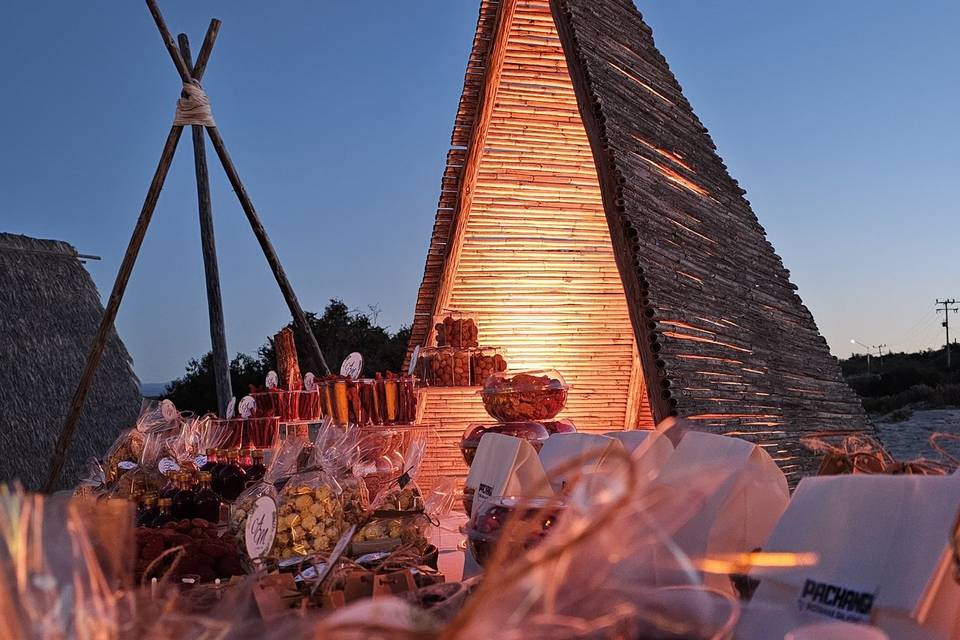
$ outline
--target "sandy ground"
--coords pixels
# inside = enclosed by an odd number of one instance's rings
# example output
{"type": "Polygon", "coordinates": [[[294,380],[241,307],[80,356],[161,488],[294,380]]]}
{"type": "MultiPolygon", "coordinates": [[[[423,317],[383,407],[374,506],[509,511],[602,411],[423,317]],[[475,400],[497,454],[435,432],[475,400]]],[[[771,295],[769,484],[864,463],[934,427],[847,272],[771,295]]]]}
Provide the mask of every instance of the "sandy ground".
{"type": "MultiPolygon", "coordinates": [[[[906,460],[920,456],[934,458],[939,456],[928,444],[928,438],[932,433],[941,432],[960,434],[960,409],[944,409],[940,410],[922,410],[914,411],[910,419],[902,422],[876,422],[880,439],[896,459],[906,460]]],[[[960,458],[960,444],[947,450],[954,451],[960,458]]]]}

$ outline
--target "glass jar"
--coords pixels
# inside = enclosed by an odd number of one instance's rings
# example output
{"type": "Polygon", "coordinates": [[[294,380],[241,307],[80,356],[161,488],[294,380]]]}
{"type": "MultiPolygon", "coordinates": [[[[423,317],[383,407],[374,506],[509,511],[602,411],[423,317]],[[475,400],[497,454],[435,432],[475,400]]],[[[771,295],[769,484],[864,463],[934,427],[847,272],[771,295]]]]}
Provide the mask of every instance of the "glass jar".
{"type": "Polygon", "coordinates": [[[473,385],[483,385],[487,378],[493,374],[505,371],[507,368],[507,363],[503,356],[499,347],[487,347],[473,350],[471,354],[471,376],[473,385]]]}
{"type": "Polygon", "coordinates": [[[282,397],[284,392],[279,389],[274,388],[266,391],[256,392],[250,394],[256,404],[251,417],[267,417],[280,416],[282,408],[282,397]]]}
{"type": "Polygon", "coordinates": [[[503,422],[551,420],[564,408],[569,387],[561,375],[554,369],[521,372],[510,374],[503,372],[493,374],[485,380],[481,395],[484,406],[490,416],[503,422]]]}
{"type": "Polygon", "coordinates": [[[540,421],[551,435],[570,433],[576,433],[577,431],[575,424],[570,419],[559,419],[561,420],[547,421],[540,421]]]}
{"type": "Polygon", "coordinates": [[[434,350],[429,359],[430,373],[434,386],[452,387],[457,386],[470,386],[471,382],[470,369],[470,349],[457,349],[449,347],[445,347],[434,350]]]}
{"type": "Polygon", "coordinates": [[[457,311],[450,311],[436,317],[434,325],[436,333],[438,347],[470,348],[479,346],[478,333],[478,323],[475,315],[457,311]]]}
{"type": "Polygon", "coordinates": [[[542,424],[531,421],[493,424],[472,424],[467,427],[461,440],[460,448],[465,461],[468,466],[472,464],[478,446],[483,435],[487,433],[496,433],[520,438],[526,440],[539,452],[545,442],[549,438],[550,434],[542,424]]]}
{"type": "Polygon", "coordinates": [[[499,544],[511,545],[511,554],[520,554],[538,544],[551,532],[564,509],[563,503],[556,498],[524,498],[508,496],[493,498],[487,501],[473,513],[463,531],[467,537],[468,545],[478,563],[483,567],[492,556],[495,546],[499,544]],[[504,538],[504,531],[509,523],[512,534],[508,538],[504,538]],[[517,523],[517,518],[523,522],[517,523]]]}
{"type": "Polygon", "coordinates": [[[363,416],[360,398],[360,386],[359,381],[340,376],[330,376],[319,383],[321,390],[321,403],[330,407],[324,406],[324,415],[330,417],[335,425],[342,426],[347,426],[351,424],[362,424],[363,416]]]}

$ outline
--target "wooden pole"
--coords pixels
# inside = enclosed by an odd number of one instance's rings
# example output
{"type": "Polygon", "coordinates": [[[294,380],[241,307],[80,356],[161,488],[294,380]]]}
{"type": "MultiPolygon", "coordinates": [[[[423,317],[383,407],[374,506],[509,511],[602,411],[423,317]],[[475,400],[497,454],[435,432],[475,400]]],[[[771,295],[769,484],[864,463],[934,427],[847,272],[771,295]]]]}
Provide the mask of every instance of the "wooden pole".
{"type": "MultiPolygon", "coordinates": [[[[322,368],[325,375],[329,375],[330,371],[317,341],[258,215],[248,195],[227,151],[224,143],[216,127],[206,127],[208,135],[252,228],[289,308],[296,327],[306,339],[310,357],[322,368]]],[[[155,0],[145,0],[163,40],[168,52],[184,83],[194,82],[189,70],[166,25],[155,0]]]]}
{"type": "MultiPolygon", "coordinates": [[[[217,257],[203,127],[199,125],[191,125],[198,199],[201,243],[204,264],[212,356],[213,372],[216,390],[218,415],[224,416],[232,394],[228,353],[225,334],[225,327],[217,257]]],[[[192,64],[188,37],[182,33],[178,37],[180,52],[193,78],[199,81],[204,68],[192,64]]]]}
{"type": "Polygon", "coordinates": [[[248,195],[216,127],[206,127],[207,133],[245,213],[289,308],[297,328],[307,340],[308,353],[323,370],[324,375],[330,375],[330,371],[317,341],[259,217],[248,195]]]}
{"type": "Polygon", "coordinates": [[[49,493],[54,491],[65,461],[65,456],[81,414],[85,399],[88,393],[111,331],[131,273],[152,216],[184,127],[173,125],[168,135],[159,162],[115,281],[96,336],[87,358],[84,370],[72,400],[55,448],[45,489],[49,493]]]}
{"type": "Polygon", "coordinates": [[[146,0],[147,5],[163,40],[165,46],[181,78],[184,83],[192,83],[193,79],[189,69],[185,61],[181,55],[176,43],[169,31],[155,0],[146,0]]]}
{"type": "Polygon", "coordinates": [[[214,18],[210,23],[196,61],[192,67],[191,76],[198,81],[202,79],[214,44],[218,34],[221,23],[218,19],[214,18]]]}
{"type": "MultiPolygon", "coordinates": [[[[62,471],[67,451],[112,328],[130,276],[155,208],[183,130],[183,126],[173,125],[166,140],[159,162],[122,262],[103,316],[54,450],[45,489],[48,493],[53,491],[62,471]]],[[[296,325],[307,338],[311,355],[322,367],[325,374],[331,373],[318,344],[264,229],[232,163],[216,127],[209,127],[208,132],[215,149],[245,212],[290,309],[296,325]]],[[[207,64],[220,24],[217,20],[211,21],[201,50],[198,56],[196,69],[200,72],[195,79],[167,28],[155,0],[145,0],[166,47],[184,84],[198,82],[207,64]]]]}

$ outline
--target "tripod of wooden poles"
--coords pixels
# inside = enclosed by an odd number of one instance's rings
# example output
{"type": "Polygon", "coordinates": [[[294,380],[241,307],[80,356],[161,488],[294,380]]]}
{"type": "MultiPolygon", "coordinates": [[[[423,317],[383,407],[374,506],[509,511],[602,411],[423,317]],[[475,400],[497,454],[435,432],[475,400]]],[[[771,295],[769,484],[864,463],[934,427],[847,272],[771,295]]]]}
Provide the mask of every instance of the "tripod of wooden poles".
{"type": "MultiPolygon", "coordinates": [[[[305,339],[309,354],[326,375],[331,373],[318,343],[260,219],[232,161],[217,126],[204,126],[191,124],[197,185],[202,248],[205,271],[215,380],[219,413],[223,415],[232,394],[215,244],[204,136],[205,130],[256,237],[292,315],[295,327],[305,339]]],[[[56,486],[83,407],[119,309],[130,276],[155,208],[183,130],[183,125],[174,124],[170,129],[138,219],[122,261],[95,338],[55,448],[46,485],[46,492],[52,492],[56,486]]],[[[218,19],[212,19],[195,62],[191,64],[189,44],[186,34],[178,35],[179,45],[172,38],[155,0],[146,0],[148,6],[168,52],[184,84],[200,84],[221,24],[218,19]]]]}

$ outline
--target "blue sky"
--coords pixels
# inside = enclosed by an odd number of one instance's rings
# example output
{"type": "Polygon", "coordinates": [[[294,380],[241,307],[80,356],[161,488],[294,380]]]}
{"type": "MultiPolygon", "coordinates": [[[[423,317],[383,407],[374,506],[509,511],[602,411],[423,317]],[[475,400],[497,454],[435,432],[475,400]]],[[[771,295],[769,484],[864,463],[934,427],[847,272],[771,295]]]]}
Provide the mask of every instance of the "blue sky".
{"type": "MultiPolygon", "coordinates": [[[[941,0],[907,3],[879,0],[784,2],[645,0],[638,3],[661,49],[732,173],[739,180],[836,355],[850,354],[849,338],[908,350],[934,345],[943,337],[933,310],[934,297],[960,296],[954,247],[960,234],[958,160],[960,2],[941,0]]],[[[397,329],[411,318],[479,0],[421,0],[417,2],[283,2],[169,0],[161,4],[172,32],[187,31],[197,49],[210,16],[224,21],[204,83],[226,143],[305,308],[318,311],[334,296],[357,308],[377,305],[381,322],[397,329]]],[[[0,230],[61,239],[104,259],[87,265],[106,298],[170,126],[179,81],[143,2],[46,2],[6,0],[0,6],[0,23],[8,26],[0,43],[0,141],[0,230]]],[[[182,373],[185,361],[209,348],[190,138],[184,136],[116,323],[143,381],[167,380],[182,373]]],[[[211,152],[212,191],[230,352],[253,351],[289,317],[239,206],[211,152]]]]}

